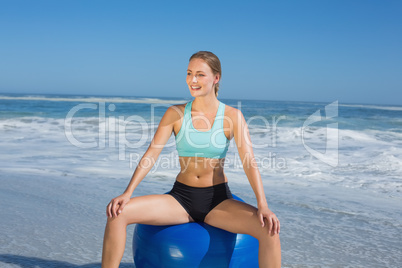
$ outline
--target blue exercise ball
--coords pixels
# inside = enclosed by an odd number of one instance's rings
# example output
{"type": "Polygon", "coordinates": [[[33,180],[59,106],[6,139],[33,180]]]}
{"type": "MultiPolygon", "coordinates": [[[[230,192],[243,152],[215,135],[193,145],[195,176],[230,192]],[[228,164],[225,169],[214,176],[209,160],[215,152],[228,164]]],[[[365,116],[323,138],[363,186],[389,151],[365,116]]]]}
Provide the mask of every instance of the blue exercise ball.
{"type": "MultiPolygon", "coordinates": [[[[133,255],[136,268],[191,268],[195,267],[222,268],[226,267],[233,268],[258,268],[258,240],[253,237],[248,235],[231,233],[204,223],[197,223],[193,222],[179,225],[159,226],[137,224],[134,231],[133,240],[133,255]]],[[[244,201],[234,195],[233,195],[234,199],[244,201]]]]}

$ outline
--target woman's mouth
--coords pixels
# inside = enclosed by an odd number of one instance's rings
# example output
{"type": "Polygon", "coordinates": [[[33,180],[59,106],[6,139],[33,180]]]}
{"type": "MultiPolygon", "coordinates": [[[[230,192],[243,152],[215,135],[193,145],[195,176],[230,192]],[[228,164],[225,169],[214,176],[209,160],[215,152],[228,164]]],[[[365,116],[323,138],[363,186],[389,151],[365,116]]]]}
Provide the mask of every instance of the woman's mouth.
{"type": "Polygon", "coordinates": [[[191,89],[194,90],[198,90],[202,87],[196,86],[191,86],[191,89]]]}

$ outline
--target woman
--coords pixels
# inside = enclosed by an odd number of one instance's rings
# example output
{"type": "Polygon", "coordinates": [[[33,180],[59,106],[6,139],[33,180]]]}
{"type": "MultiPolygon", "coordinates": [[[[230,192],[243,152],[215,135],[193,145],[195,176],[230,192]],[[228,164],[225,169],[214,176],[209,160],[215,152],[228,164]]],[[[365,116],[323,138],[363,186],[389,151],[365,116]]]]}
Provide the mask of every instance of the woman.
{"type": "Polygon", "coordinates": [[[162,118],[151,143],[138,165],[127,188],[123,194],[111,200],[107,207],[107,222],[105,230],[102,259],[102,268],[118,267],[124,252],[127,225],[137,223],[155,225],[167,225],[180,224],[196,221],[202,221],[210,225],[235,233],[249,234],[259,240],[259,267],[281,267],[281,255],[279,235],[280,224],[275,214],[268,207],[261,179],[254,156],[246,122],[240,110],[221,103],[217,98],[221,73],[220,61],[212,52],[200,51],[192,55],[189,62],[186,81],[194,100],[188,103],[169,107],[162,118]],[[132,193],[152,167],[149,163],[155,163],[161,151],[173,132],[175,136],[181,170],[170,193],[158,195],[151,195],[131,198],[132,193]],[[223,169],[226,152],[231,138],[234,138],[246,174],[256,196],[258,208],[233,199],[227,184],[228,180],[223,169]]]}

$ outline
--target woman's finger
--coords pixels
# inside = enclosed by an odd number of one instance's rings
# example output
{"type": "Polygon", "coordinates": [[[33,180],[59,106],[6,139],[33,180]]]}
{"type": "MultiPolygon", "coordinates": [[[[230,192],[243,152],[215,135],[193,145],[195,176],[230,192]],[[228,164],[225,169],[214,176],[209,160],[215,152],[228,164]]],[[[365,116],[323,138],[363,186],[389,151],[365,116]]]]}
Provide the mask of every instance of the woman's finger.
{"type": "Polygon", "coordinates": [[[277,220],[274,216],[273,221],[273,223],[272,234],[276,234],[277,230],[277,220]]]}
{"type": "Polygon", "coordinates": [[[271,233],[273,228],[273,221],[272,217],[267,217],[268,225],[268,232],[271,233]]]}
{"type": "Polygon", "coordinates": [[[111,217],[112,213],[111,215],[111,203],[109,203],[106,208],[106,211],[107,217],[111,217]]]}
{"type": "Polygon", "coordinates": [[[280,231],[280,222],[281,221],[277,220],[277,232],[279,235],[280,231]]]}
{"type": "Polygon", "coordinates": [[[275,234],[279,233],[279,229],[280,223],[277,217],[273,217],[273,226],[272,233],[275,234]]]}
{"type": "Polygon", "coordinates": [[[117,212],[116,214],[117,208],[117,206],[119,202],[117,200],[113,200],[112,207],[112,215],[113,217],[117,217],[117,212]]]}
{"type": "Polygon", "coordinates": [[[118,213],[119,214],[121,214],[125,206],[128,202],[127,201],[123,201],[119,208],[118,213]]]}
{"type": "Polygon", "coordinates": [[[260,222],[262,227],[266,226],[265,225],[264,217],[263,214],[260,213],[259,216],[260,222]]]}

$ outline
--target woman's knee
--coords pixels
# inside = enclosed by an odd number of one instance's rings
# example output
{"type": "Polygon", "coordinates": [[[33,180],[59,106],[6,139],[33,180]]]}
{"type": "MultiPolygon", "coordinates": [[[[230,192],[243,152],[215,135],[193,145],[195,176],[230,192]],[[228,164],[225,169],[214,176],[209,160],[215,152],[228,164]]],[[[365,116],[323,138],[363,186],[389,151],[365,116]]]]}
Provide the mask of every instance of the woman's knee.
{"type": "MultiPolygon", "coordinates": [[[[112,217],[107,217],[107,224],[110,225],[126,225],[126,227],[129,223],[129,210],[133,210],[128,208],[129,204],[116,216],[112,217]]],[[[133,220],[131,219],[130,219],[131,221],[133,220]]]]}
{"type": "MultiPolygon", "coordinates": [[[[267,230],[266,232],[264,231],[259,235],[257,239],[259,240],[260,245],[262,244],[269,248],[275,248],[280,247],[280,239],[279,234],[275,234],[269,233],[267,230]]],[[[263,228],[266,229],[268,228],[263,228]]]]}
{"type": "Polygon", "coordinates": [[[107,217],[106,225],[110,227],[113,226],[122,226],[126,225],[127,227],[127,223],[126,221],[122,215],[120,215],[116,217],[107,217]]]}

